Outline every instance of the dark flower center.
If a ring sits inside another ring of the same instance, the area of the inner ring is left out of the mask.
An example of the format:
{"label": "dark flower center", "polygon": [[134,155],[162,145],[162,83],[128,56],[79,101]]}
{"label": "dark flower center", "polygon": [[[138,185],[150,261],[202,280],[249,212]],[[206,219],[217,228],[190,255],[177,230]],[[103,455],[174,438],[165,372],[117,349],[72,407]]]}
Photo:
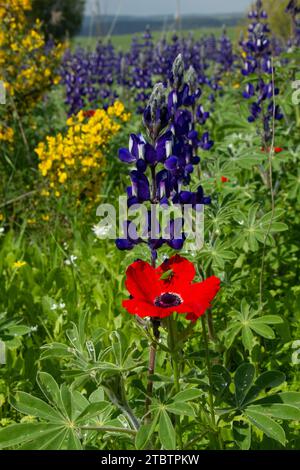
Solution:
{"label": "dark flower center", "polygon": [[155,306],[162,308],[166,308],[178,306],[178,305],[182,304],[183,300],[180,295],[170,292],[166,292],[157,297],[156,297],[154,302]]}

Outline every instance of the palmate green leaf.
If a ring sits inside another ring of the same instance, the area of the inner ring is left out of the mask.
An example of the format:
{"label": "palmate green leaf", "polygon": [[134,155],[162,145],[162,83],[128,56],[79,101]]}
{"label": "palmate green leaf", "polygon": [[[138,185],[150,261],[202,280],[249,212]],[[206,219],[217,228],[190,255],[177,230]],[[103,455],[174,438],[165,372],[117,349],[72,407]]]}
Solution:
{"label": "palmate green leaf", "polygon": [[280,371],[266,371],[257,378],[254,384],[250,389],[245,398],[244,403],[245,404],[251,403],[256,399],[260,392],[266,389],[270,389],[278,386],[282,384],[285,380],[285,374]]}
{"label": "palmate green leaf", "polygon": [[253,365],[249,363],[245,363],[240,365],[236,371],[234,378],[235,390],[236,403],[238,408],[241,407],[248,392],[253,382],[255,374],[255,369]]}
{"label": "palmate green leaf", "polygon": [[11,402],[12,406],[20,412],[24,414],[31,415],[50,422],[53,423],[62,423],[65,421],[63,415],[57,411],[49,405],[43,401],[27,393],[23,392],[17,392],[16,396],[11,398]]}
{"label": "palmate green leaf", "polygon": [[265,434],[269,437],[279,442],[284,446],[286,442],[286,438],[284,430],[280,425],[268,416],[265,415],[256,411],[250,410],[248,408],[245,410],[245,414],[248,418],[252,424],[253,424]]}
{"label": "palmate green leaf", "polygon": [[66,437],[63,442],[64,446],[65,449],[70,450],[82,450],[82,446],[80,441],[75,431],[76,430],[73,430],[69,429]]}
{"label": "palmate green leaf", "polygon": [[252,150],[249,150],[247,154],[240,155],[237,161],[237,164],[240,168],[245,169],[252,169],[255,165],[259,165],[260,164],[264,161],[265,157],[262,153],[262,155],[257,154],[253,154]]}
{"label": "palmate green leaf", "polygon": [[254,404],[246,408],[248,410],[258,412],[271,417],[279,419],[287,420],[291,420],[300,421],[300,409],[295,406],[279,403],[267,403],[265,404],[256,405]]}
{"label": "palmate green leaf", "polygon": [[181,391],[174,396],[173,399],[174,402],[178,401],[180,402],[184,402],[193,400],[200,397],[202,393],[201,392],[200,390],[194,388],[190,388],[183,391]]}
{"label": "palmate green leaf", "polygon": [[168,414],[165,410],[162,410],[160,414],[159,425],[159,438],[162,445],[165,450],[176,450],[176,435],[174,427]]}
{"label": "palmate green leaf", "polygon": [[19,447],[18,450],[60,450],[63,443],[69,430],[64,427],[50,432],[45,434],[26,443]]}
{"label": "palmate green leaf", "polygon": [[54,432],[56,433],[61,431],[62,427],[54,424],[34,423],[22,423],[18,424],[14,424],[6,427],[0,430],[0,449],[10,448],[17,445],[37,439],[43,436],[44,437]]}
{"label": "palmate green leaf", "polygon": [[234,421],[232,424],[233,436],[236,443],[238,447],[242,450],[249,450],[251,445],[251,427],[249,423],[239,422]]}

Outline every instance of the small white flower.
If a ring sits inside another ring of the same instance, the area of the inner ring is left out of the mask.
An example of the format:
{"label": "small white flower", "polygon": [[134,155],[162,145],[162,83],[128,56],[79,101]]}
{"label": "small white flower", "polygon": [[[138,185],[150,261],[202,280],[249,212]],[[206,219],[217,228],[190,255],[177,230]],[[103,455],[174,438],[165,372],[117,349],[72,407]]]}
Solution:
{"label": "small white flower", "polygon": [[93,226],[92,230],[97,238],[103,238],[107,236],[110,231],[112,227],[112,225],[102,226],[100,225],[102,224],[98,224]]}
{"label": "small white flower", "polygon": [[74,267],[76,264],[77,256],[73,255],[71,255],[70,258],[66,259],[65,262],[66,265],[69,266],[73,265]]}
{"label": "small white flower", "polygon": [[0,235],[2,235],[3,234],[5,230],[4,227],[0,227]]}
{"label": "small white flower", "polygon": [[38,325],[34,325],[36,326],[31,326],[30,328],[31,332],[36,332],[38,329]]}
{"label": "small white flower", "polygon": [[58,306],[58,305],[54,303],[54,304],[51,305],[50,310],[53,311],[57,310]]}
{"label": "small white flower", "polygon": [[65,303],[64,302],[60,302],[59,304],[59,308],[62,309],[66,308],[65,307]]}

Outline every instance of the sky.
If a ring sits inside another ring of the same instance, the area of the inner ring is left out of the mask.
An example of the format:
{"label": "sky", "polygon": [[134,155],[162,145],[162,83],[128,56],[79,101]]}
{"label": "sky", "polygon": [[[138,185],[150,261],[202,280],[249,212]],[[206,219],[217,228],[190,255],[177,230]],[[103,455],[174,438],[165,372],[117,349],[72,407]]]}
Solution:
{"label": "sky", "polygon": [[[178,0],[86,0],[86,10],[87,14],[93,13],[93,9],[95,14],[98,9],[95,5],[99,2],[101,14],[115,15],[117,12],[121,15],[135,15],[139,16],[156,15],[174,15],[176,11],[176,5]],[[181,14],[203,14],[226,13],[237,13],[244,12],[251,2],[251,0],[179,0],[180,6]]]}

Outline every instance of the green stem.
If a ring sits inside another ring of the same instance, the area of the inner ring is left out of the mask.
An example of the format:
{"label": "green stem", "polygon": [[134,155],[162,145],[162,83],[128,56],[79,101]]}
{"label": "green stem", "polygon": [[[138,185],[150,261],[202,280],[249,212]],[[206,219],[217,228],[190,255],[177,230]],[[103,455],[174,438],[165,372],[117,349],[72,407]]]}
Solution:
{"label": "green stem", "polygon": [[212,373],[209,352],[209,346],[208,337],[206,329],[206,323],[204,315],[201,318],[202,327],[205,350],[206,364],[208,373],[209,387],[209,397],[208,395],[209,407],[211,416],[213,427],[216,430],[213,432],[217,433],[218,441],[219,448],[222,449],[223,447],[220,434],[219,431],[216,431],[217,426],[216,423],[216,419],[214,407],[214,403],[212,389]]}
{"label": "green stem", "polygon": [[[180,390],[180,368],[178,362],[178,355],[176,350],[177,340],[177,328],[176,319],[175,322],[172,314],[167,318],[168,336],[168,342],[171,354],[172,360],[172,364],[174,380],[174,388],[177,394]],[[183,445],[181,429],[180,424],[180,417],[176,415],[175,420],[175,425],[176,435],[178,436],[179,444],[180,449],[183,449]]]}

